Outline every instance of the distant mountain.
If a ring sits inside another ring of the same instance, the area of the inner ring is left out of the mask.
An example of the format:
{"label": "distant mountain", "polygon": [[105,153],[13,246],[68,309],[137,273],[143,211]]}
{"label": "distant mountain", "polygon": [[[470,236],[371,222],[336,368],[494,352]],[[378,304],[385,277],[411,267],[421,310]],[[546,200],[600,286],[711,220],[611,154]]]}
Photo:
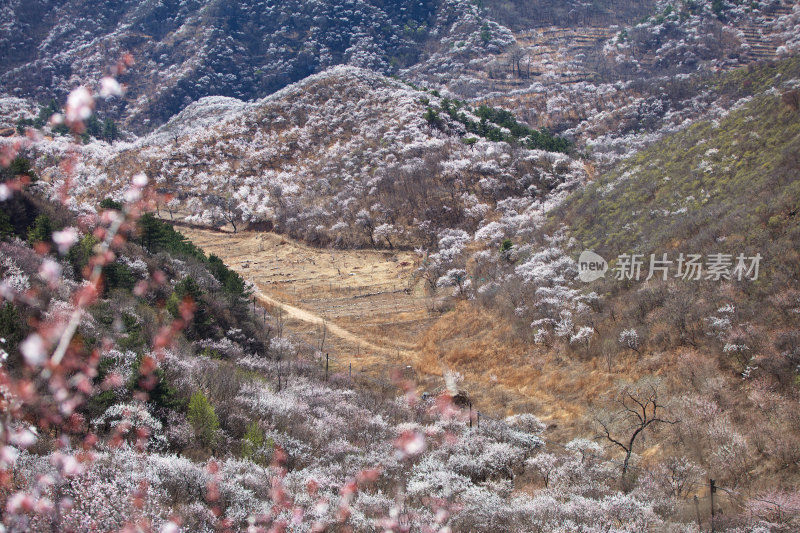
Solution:
{"label": "distant mountain", "polygon": [[125,52],[131,52],[136,64],[119,79],[129,87],[126,96],[103,102],[97,111],[137,133],[150,131],[204,96],[226,96],[248,101],[261,98],[310,75],[342,63],[453,91],[458,97],[471,98],[513,91],[526,91],[535,83],[609,82],[735,66],[775,56],[776,52],[798,46],[795,29],[800,14],[789,3],[776,0],[746,4],[732,1],[698,1],[674,5],[670,2],[517,0],[332,0],[324,2],[313,0],[223,2],[219,0],[161,1],[108,0],[102,3],[79,1],[11,0],[0,7],[0,93],[40,101],[61,100],[78,84],[93,86]]}
{"label": "distant mountain", "polygon": [[13,0],[1,8],[4,23],[0,28],[0,88],[11,94],[39,99],[60,98],[78,83],[94,83],[123,52],[131,51],[137,63],[121,80],[131,87],[127,99],[111,104],[110,113],[130,117],[129,124],[135,129],[148,128],[141,122],[161,123],[202,96],[219,95],[248,99],[258,98],[335,64],[348,63],[386,72],[416,62],[434,25],[447,9],[436,0],[357,0],[309,1],[299,0],[226,2],[217,0],[166,1],[154,2],[109,0],[101,3],[79,1]]}

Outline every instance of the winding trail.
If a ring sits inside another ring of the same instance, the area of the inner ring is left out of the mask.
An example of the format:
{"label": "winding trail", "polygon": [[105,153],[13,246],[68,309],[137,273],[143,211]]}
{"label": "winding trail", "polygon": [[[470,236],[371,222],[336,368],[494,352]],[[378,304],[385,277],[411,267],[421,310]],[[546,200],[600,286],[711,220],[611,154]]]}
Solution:
{"label": "winding trail", "polygon": [[376,345],[357,335],[320,316],[301,308],[285,303],[265,294],[258,287],[255,293],[256,299],[261,303],[265,303],[272,306],[281,308],[291,318],[315,325],[324,325],[331,334],[372,351],[395,354],[397,350],[391,350],[387,348]]}

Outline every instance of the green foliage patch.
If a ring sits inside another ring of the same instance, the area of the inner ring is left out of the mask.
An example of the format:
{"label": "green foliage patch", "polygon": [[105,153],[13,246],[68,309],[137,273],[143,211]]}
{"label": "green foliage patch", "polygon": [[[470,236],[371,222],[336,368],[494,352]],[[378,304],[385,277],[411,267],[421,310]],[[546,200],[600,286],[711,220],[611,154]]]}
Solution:
{"label": "green foliage patch", "polygon": [[152,253],[165,252],[178,256],[193,258],[204,264],[221,284],[225,292],[233,296],[246,298],[250,293],[240,275],[230,269],[217,257],[213,255],[207,258],[201,249],[193,244],[169,224],[158,219],[150,213],[146,213],[139,219],[139,241],[142,246]]}
{"label": "green foliage patch", "polygon": [[[474,109],[463,101],[444,98],[441,102],[441,108],[437,109],[429,105],[425,112],[424,117],[431,127],[444,128],[444,122],[440,113],[447,114],[452,120],[463,124],[468,132],[495,142],[507,142],[511,144],[520,145],[530,149],[538,149],[555,152],[569,153],[573,147],[572,142],[565,138],[554,135],[545,128],[535,130],[517,121],[511,112],[498,108],[494,108],[484,105]],[[476,116],[479,120],[472,119],[467,113]]]}

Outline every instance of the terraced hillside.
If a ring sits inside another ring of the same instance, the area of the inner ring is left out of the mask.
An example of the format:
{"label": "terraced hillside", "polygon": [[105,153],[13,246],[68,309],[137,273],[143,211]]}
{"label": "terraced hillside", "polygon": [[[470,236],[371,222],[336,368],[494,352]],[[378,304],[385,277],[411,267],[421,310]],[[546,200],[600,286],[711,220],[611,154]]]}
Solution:
{"label": "terraced hillside", "polygon": [[784,44],[784,40],[779,35],[771,34],[765,30],[765,27],[769,28],[775,26],[779,21],[781,17],[789,17],[792,13],[792,5],[788,1],[787,3],[774,6],[769,12],[765,13],[756,20],[749,21],[744,24],[737,27],[742,34],[748,46],[746,53],[747,58],[754,61],[765,60],[769,60],[775,57],[777,49]]}
{"label": "terraced hillside", "polygon": [[308,311],[308,317],[298,316],[293,318],[306,324],[293,324],[291,313],[287,316],[289,328],[295,331],[305,331],[310,344],[320,346],[342,361],[354,363],[359,370],[379,361],[385,367],[387,363],[399,364],[408,357],[410,349],[415,347],[420,334],[432,323],[431,304],[414,281],[414,273],[420,258],[413,252],[325,250],[311,247],[275,233],[215,231],[180,227],[182,233],[201,248],[220,257],[247,280],[252,281],[261,292],[275,301]]}

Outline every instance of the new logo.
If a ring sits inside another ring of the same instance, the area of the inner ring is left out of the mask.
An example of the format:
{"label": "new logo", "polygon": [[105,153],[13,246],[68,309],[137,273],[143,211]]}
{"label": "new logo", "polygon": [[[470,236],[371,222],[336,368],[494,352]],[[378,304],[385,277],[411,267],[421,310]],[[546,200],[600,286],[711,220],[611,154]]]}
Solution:
{"label": "new logo", "polygon": [[608,264],[604,258],[592,251],[585,250],[581,253],[578,260],[578,276],[581,281],[586,282],[591,282],[603,277],[608,269]]}

